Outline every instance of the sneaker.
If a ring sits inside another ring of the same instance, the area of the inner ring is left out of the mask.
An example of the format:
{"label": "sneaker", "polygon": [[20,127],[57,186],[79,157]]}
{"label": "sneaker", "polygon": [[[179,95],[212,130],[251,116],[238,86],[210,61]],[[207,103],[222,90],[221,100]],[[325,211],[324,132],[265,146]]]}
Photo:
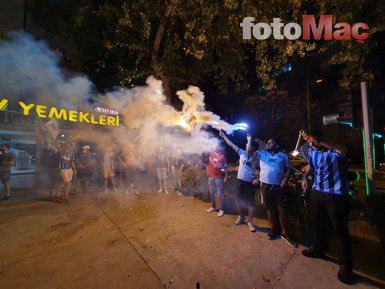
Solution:
{"label": "sneaker", "polygon": [[183,195],[180,191],[176,191],[176,196],[182,196]]}
{"label": "sneaker", "polygon": [[214,212],[217,210],[215,208],[211,207],[205,211],[208,213]]}
{"label": "sneaker", "polygon": [[134,191],[135,196],[136,195],[140,195],[139,191],[136,189]]}
{"label": "sneaker", "polygon": [[309,248],[311,249],[306,249],[302,251],[302,255],[306,257],[313,258],[324,259],[325,257],[325,256],[324,252],[316,250],[313,248]]}
{"label": "sneaker", "polygon": [[240,225],[244,223],[245,218],[241,216],[238,216],[238,217],[234,224],[236,225]]}
{"label": "sneaker", "polygon": [[279,236],[279,234],[275,231],[277,230],[271,229],[268,233],[267,235],[269,240],[276,240]]}
{"label": "sneaker", "polygon": [[159,191],[158,189],[158,193],[162,193],[163,192],[161,188]]}
{"label": "sneaker", "polygon": [[224,215],[224,211],[222,210],[221,209],[218,213],[218,217],[222,217]]}
{"label": "sneaker", "polygon": [[247,224],[250,232],[256,232],[256,229],[253,223],[251,222],[253,221],[248,221]]}
{"label": "sneaker", "polygon": [[113,192],[117,193],[119,191],[115,188],[113,188]]}
{"label": "sneaker", "polygon": [[345,265],[340,265],[340,268],[337,275],[338,280],[343,283],[349,285],[355,283],[355,277],[353,272],[352,269]]}
{"label": "sneaker", "polygon": [[168,190],[165,190],[165,194],[169,194]]}
{"label": "sneaker", "polygon": [[291,246],[296,247],[298,247],[298,244],[294,241],[287,235],[286,234],[282,234],[281,237],[284,240]]}
{"label": "sneaker", "polygon": [[104,194],[108,194],[108,189],[105,189],[104,192]]}

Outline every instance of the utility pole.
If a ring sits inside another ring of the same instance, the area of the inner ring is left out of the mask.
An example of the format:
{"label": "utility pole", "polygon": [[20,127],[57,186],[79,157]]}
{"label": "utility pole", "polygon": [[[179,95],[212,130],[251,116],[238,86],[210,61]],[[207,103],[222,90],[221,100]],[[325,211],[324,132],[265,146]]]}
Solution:
{"label": "utility pole", "polygon": [[373,148],[372,127],[372,123],[370,117],[368,101],[367,89],[367,85],[365,81],[360,83],[361,93],[362,116],[363,118],[363,138],[365,158],[365,165],[366,187],[366,193],[368,197],[373,194],[375,187],[375,179],[373,157]]}

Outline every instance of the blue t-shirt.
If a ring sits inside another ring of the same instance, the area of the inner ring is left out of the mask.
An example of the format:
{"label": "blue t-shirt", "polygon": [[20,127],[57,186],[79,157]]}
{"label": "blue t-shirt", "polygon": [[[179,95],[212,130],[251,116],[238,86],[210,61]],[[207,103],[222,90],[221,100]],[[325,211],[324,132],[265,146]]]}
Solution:
{"label": "blue t-shirt", "polygon": [[348,189],[349,183],[347,175],[347,160],[346,155],[342,154],[330,149],[324,151],[314,150],[309,150],[309,164],[313,170],[314,177],[312,189],[323,192],[323,193],[339,195],[344,195],[348,193]]}

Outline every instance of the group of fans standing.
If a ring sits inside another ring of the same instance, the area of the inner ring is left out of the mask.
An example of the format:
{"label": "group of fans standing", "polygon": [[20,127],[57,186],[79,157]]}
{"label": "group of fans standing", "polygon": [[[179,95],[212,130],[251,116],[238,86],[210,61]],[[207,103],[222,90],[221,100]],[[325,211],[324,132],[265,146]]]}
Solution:
{"label": "group of fans standing", "polygon": [[[287,235],[287,191],[284,189],[290,177],[290,165],[288,155],[280,151],[280,145],[277,139],[271,138],[267,141],[265,149],[258,150],[259,146],[257,142],[253,140],[250,134],[247,134],[247,142],[245,150],[236,145],[221,131],[220,135],[229,146],[239,154],[239,163],[237,175],[238,183],[238,188],[236,194],[236,205],[239,216],[235,222],[236,226],[246,223],[251,232],[255,232],[256,228],[252,221],[255,211],[255,191],[258,186],[268,213],[268,217],[271,229],[268,235],[270,240],[276,239],[280,236],[291,245],[295,247],[298,245]],[[220,204],[218,216],[223,216],[223,184],[227,177],[226,170],[227,162],[223,151],[223,147],[219,146],[216,152],[210,154],[208,169],[210,194],[211,198],[211,208],[207,209],[207,213],[216,211],[215,192],[219,195]],[[257,167],[259,170],[259,178],[256,174]]]}
{"label": "group of fans standing", "polygon": [[[174,155],[170,157],[160,147],[156,153],[144,158],[138,156],[134,149],[124,147],[118,150],[114,149],[113,145],[104,145],[96,151],[96,147],[92,150],[90,145],[84,144],[77,151],[72,143],[64,143],[59,145],[59,149],[48,149],[43,153],[45,156],[43,162],[46,166],[50,184],[49,192],[51,200],[56,202],[65,203],[69,203],[69,195],[71,190],[74,194],[89,193],[91,185],[94,192],[96,186],[102,189],[104,194],[108,194],[111,191],[139,195],[139,182],[138,177],[145,175],[146,183],[150,185],[153,183],[150,179],[157,179],[158,189],[159,193],[169,194],[168,187],[168,182],[171,181],[177,195],[181,195],[181,174],[185,165],[181,158],[181,153],[178,149]],[[74,189],[72,191],[72,183],[76,179]]]}
{"label": "group of fans standing", "polygon": [[[94,172],[99,166],[103,179],[103,193],[108,194],[109,190],[119,191],[129,194],[139,194],[136,178],[141,167],[145,166],[144,172],[156,175],[159,193],[169,194],[168,187],[168,175],[171,176],[172,184],[177,195],[181,195],[182,188],[181,175],[185,166],[180,149],[171,158],[162,147],[144,161],[138,157],[133,149],[123,148],[116,153],[111,145],[104,145],[98,155],[91,151],[90,145],[84,144],[78,152],[74,153],[74,146],[69,143],[64,143],[56,150],[45,150],[47,171],[50,179],[50,198],[54,201],[68,203],[73,179],[76,175],[76,193],[89,192],[91,181],[95,180]],[[327,141],[324,134],[318,130],[308,133],[301,130],[300,134],[310,148],[304,157],[307,161],[302,182],[302,189],[311,192],[310,210],[313,229],[313,247],[301,252],[306,257],[323,259],[327,244],[325,225],[325,221],[329,218],[339,242],[338,255],[340,266],[337,276],[340,281],[347,284],[353,283],[355,278],[352,269],[353,264],[348,224],[350,208],[349,204],[346,150],[345,146]],[[280,237],[293,247],[298,245],[288,236],[287,207],[288,194],[285,188],[291,175],[289,158],[287,154],[281,151],[279,140],[275,138],[268,139],[264,149],[259,149],[259,144],[247,133],[247,146],[243,149],[234,144],[224,133],[220,131],[219,136],[239,155],[239,164],[237,174],[238,187],[235,196],[237,210],[239,215],[234,225],[247,224],[249,230],[254,233],[257,229],[252,221],[255,211],[255,191],[258,187],[265,205],[271,229],[267,235],[271,241]],[[207,211],[209,213],[218,211],[218,217],[224,216],[224,183],[227,177],[227,162],[223,145],[218,145],[217,149],[209,154],[207,167],[208,183],[210,192],[211,206]],[[10,168],[14,163],[15,159],[9,151],[9,146],[1,144],[0,165],[0,177],[5,189],[5,199],[10,198]],[[216,194],[219,194],[219,209],[216,205]],[[120,178],[117,186],[116,172]],[[259,178],[255,173],[259,168]]]}
{"label": "group of fans standing", "polygon": [[[328,241],[329,223],[338,239],[338,259],[340,267],[337,277],[340,282],[347,284],[355,283],[355,277],[352,269],[353,263],[351,244],[348,225],[350,206],[347,161],[347,150],[344,145],[328,141],[322,131],[315,131],[308,133],[301,129],[300,134],[301,138],[307,142],[307,147],[302,156],[308,163],[303,169],[302,188],[304,192],[310,192],[311,197],[310,206],[311,219],[313,228],[313,244],[311,248],[301,251],[304,257],[324,259]],[[239,154],[239,163],[237,175],[238,187],[236,194],[236,204],[239,215],[235,222],[235,226],[246,223],[251,232],[255,232],[256,228],[252,221],[254,214],[256,185],[260,192],[267,210],[268,219],[271,229],[267,235],[270,240],[274,240],[280,237],[293,247],[298,245],[288,236],[287,216],[287,206],[288,194],[285,188],[290,177],[290,164],[288,155],[281,151],[279,140],[275,138],[269,138],[264,149],[258,150],[259,144],[247,133],[247,142],[245,150],[234,144],[224,133],[220,132],[221,136],[227,144]],[[218,216],[223,216],[223,183],[227,176],[219,172],[226,169],[226,161],[223,150],[219,148],[209,159],[210,163],[208,168],[210,191],[212,206],[207,211],[208,213],[216,211],[215,193],[219,194],[220,204]],[[259,166],[259,178],[254,174]]]}

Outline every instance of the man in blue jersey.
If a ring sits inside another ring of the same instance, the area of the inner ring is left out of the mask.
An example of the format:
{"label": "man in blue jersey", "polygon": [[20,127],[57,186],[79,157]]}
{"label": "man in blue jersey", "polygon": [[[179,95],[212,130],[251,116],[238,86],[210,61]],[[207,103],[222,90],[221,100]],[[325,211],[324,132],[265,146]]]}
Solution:
{"label": "man in blue jersey", "polygon": [[[222,131],[220,131],[220,135],[230,147],[234,149],[238,153],[240,157],[239,162],[239,166],[237,175],[238,183],[238,189],[236,197],[236,203],[239,216],[235,223],[237,225],[241,225],[246,221],[250,231],[255,233],[256,229],[252,221],[254,213],[255,202],[253,182],[255,178],[254,173],[256,169],[258,162],[257,154],[256,153],[259,146],[256,142],[251,140],[248,134],[246,150],[240,148],[230,141]],[[246,220],[245,215],[248,215]],[[244,214],[246,210],[247,214]]]}
{"label": "man in blue jersey", "polygon": [[260,181],[261,191],[268,215],[268,219],[271,227],[271,231],[267,234],[270,240],[276,240],[279,236],[290,245],[297,248],[297,244],[288,236],[287,207],[288,195],[285,187],[290,177],[290,164],[288,155],[280,151],[280,144],[278,138],[270,138],[267,142],[264,150],[259,150],[257,155],[260,161]]}
{"label": "man in blue jersey", "polygon": [[323,258],[324,256],[327,232],[325,230],[325,218],[329,217],[339,241],[338,256],[340,267],[337,277],[343,283],[348,284],[352,284],[355,280],[352,268],[353,263],[351,249],[351,242],[349,234],[348,225],[350,206],[348,193],[347,160],[346,156],[347,150],[345,146],[338,144],[333,144],[326,140],[322,131],[315,131],[308,133],[301,131],[302,138],[308,142],[311,148],[308,153],[308,160],[309,164],[306,169],[302,183],[303,190],[309,189],[308,176],[313,175],[313,184],[311,190],[311,204],[310,208],[313,227],[313,246],[309,249],[303,251],[302,254],[307,257],[316,258]]}

